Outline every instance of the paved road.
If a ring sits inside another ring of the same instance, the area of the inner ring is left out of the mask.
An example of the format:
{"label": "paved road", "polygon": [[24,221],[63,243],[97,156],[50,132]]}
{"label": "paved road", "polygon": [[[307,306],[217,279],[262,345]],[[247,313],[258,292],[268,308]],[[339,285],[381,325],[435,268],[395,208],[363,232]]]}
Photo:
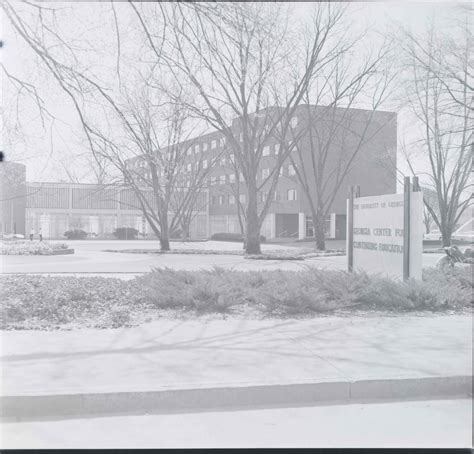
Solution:
{"label": "paved road", "polygon": [[56,421],[3,424],[1,428],[1,449],[132,448],[317,448],[470,448],[472,441],[472,400],[458,400],[405,402],[398,403],[267,409],[263,410],[113,417]]}
{"label": "paved road", "polygon": [[[310,266],[328,269],[346,269],[346,256],[307,259],[303,261],[249,260],[237,255],[187,255],[183,254],[163,255],[151,255],[104,252],[104,249],[157,248],[157,243],[149,241],[88,241],[80,242],[70,242],[76,251],[74,255],[56,256],[0,256],[2,273],[113,273],[109,275],[127,278],[133,277],[134,273],[142,273],[150,271],[154,267],[166,267],[187,270],[210,269],[214,267],[248,271],[281,269],[297,271]],[[434,266],[441,255],[437,254],[423,254],[423,266]],[[239,250],[241,245],[224,246]],[[274,249],[276,245],[265,245],[270,249]],[[131,273],[127,277],[123,273]]]}

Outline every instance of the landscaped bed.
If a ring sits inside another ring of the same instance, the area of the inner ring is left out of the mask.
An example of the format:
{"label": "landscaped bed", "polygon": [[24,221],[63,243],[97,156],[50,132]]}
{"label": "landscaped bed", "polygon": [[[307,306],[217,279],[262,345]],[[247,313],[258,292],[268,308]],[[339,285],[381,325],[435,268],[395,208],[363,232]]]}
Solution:
{"label": "landscaped bed", "polygon": [[43,241],[15,240],[13,241],[5,241],[0,244],[0,255],[58,255],[74,253],[74,249],[70,249],[66,243],[51,243]]}
{"label": "landscaped bed", "polygon": [[210,271],[177,271],[169,269],[159,269],[129,281],[99,277],[80,277],[3,276],[0,281],[2,289],[1,329],[66,329],[86,327],[105,328],[136,325],[162,317],[230,316],[254,318],[273,317],[310,317],[330,313],[384,312],[397,313],[416,311],[468,311],[472,305],[472,269],[454,268],[444,272],[438,269],[425,269],[422,281],[401,282],[362,274],[312,269],[297,272],[279,271],[242,272],[217,269]]}
{"label": "landscaped bed", "polygon": [[226,250],[204,249],[174,249],[164,252],[158,249],[126,249],[118,250],[108,249],[103,252],[141,254],[173,254],[196,255],[240,255],[247,259],[260,260],[304,260],[305,258],[322,257],[346,255],[344,250],[337,250],[315,251],[310,249],[296,248],[278,250],[265,250],[259,255],[248,255],[242,250]]}

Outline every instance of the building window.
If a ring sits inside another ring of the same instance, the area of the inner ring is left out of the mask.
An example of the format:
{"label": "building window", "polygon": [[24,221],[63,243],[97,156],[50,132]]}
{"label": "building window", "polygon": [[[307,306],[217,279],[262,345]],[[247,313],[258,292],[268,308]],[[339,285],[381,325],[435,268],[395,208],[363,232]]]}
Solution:
{"label": "building window", "polygon": [[281,195],[279,191],[275,191],[274,196],[274,200],[276,201],[280,201],[281,199]]}
{"label": "building window", "polygon": [[262,169],[262,179],[265,179],[269,177],[270,173],[270,169],[266,168]]}
{"label": "building window", "polygon": [[290,176],[294,176],[296,173],[295,167],[291,164],[289,165],[288,166],[288,175]]}
{"label": "building window", "polygon": [[282,167],[284,166],[280,167],[279,174],[281,176],[285,175],[284,174],[284,167]]}
{"label": "building window", "polygon": [[223,205],[224,203],[224,197],[223,195],[219,195],[218,198],[219,201],[219,205]]}
{"label": "building window", "polygon": [[235,183],[236,178],[235,175],[236,174],[230,174],[229,177],[229,182],[231,183]]}
{"label": "building window", "polygon": [[239,173],[239,180],[240,182],[244,182],[245,180],[243,173]]}
{"label": "building window", "polygon": [[187,171],[190,172],[192,171],[192,163],[188,163],[186,167]]}
{"label": "building window", "polygon": [[206,151],[207,151],[208,147],[208,143],[206,142],[205,142],[201,145],[203,145],[203,152]]}
{"label": "building window", "polygon": [[239,141],[242,142],[243,142],[243,133],[240,133],[239,136]]}
{"label": "building window", "polygon": [[217,142],[216,140],[212,140],[211,143],[211,149],[215,149],[217,146]]}
{"label": "building window", "polygon": [[211,185],[215,185],[217,181],[217,180],[216,176],[211,176],[210,182],[211,180]]}
{"label": "building window", "polygon": [[235,197],[233,195],[229,195],[228,200],[229,205],[234,205],[235,203]]}
{"label": "building window", "polygon": [[208,167],[208,162],[205,158],[205,160],[203,160],[202,165],[203,169],[207,169]]}
{"label": "building window", "polygon": [[221,184],[225,184],[225,182],[226,176],[224,175],[220,175],[219,179],[220,183]]}
{"label": "building window", "polygon": [[189,188],[191,184],[191,180],[189,179],[187,179],[186,182],[186,187]]}
{"label": "building window", "polygon": [[290,121],[290,125],[292,128],[296,128],[298,123],[298,118],[295,116],[296,117],[292,117]]}
{"label": "building window", "polygon": [[[186,153],[189,157],[192,153],[192,148],[190,147],[186,150]],[[170,159],[170,155],[168,152],[167,157],[168,161]]]}
{"label": "building window", "polygon": [[239,200],[241,204],[247,203],[246,202],[246,194],[240,194],[239,196]]}
{"label": "building window", "polygon": [[280,144],[275,144],[274,147],[274,151],[275,155],[278,155],[280,151]]}
{"label": "building window", "polygon": [[267,144],[267,146],[264,146],[263,149],[262,155],[265,156],[269,156],[270,152],[270,148]]}
{"label": "building window", "polygon": [[195,148],[194,151],[195,149],[195,154],[199,153],[200,149],[200,145],[198,143],[196,146],[195,144]]}
{"label": "building window", "polygon": [[287,192],[287,200],[290,201],[296,201],[297,199],[297,194],[296,189],[289,189]]}

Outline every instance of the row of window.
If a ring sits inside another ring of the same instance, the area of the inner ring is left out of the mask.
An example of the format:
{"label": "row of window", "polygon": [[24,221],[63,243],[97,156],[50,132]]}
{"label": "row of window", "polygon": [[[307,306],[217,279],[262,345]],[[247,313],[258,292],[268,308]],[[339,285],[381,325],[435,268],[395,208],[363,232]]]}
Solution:
{"label": "row of window", "polygon": [[[202,152],[206,152],[208,149],[213,150],[224,146],[226,142],[226,138],[222,137],[218,139],[214,139],[209,142],[204,142],[197,144],[189,146],[186,150],[186,155],[189,156]],[[146,163],[145,160],[140,159],[135,161],[132,165],[136,167],[146,167]],[[264,147],[262,152],[263,156],[269,156],[271,153],[271,145],[264,146]],[[296,116],[291,118],[290,124],[291,128],[296,128],[298,123],[298,119]],[[279,153],[280,147],[279,143],[278,144],[273,145],[273,152],[276,156]],[[243,133],[239,133],[239,141],[243,143]],[[172,155],[169,151],[166,156],[169,161]],[[204,167],[204,162],[206,163],[204,168],[207,168],[207,160],[204,160],[203,165]],[[225,165],[225,159],[224,157],[222,165]]]}
{"label": "row of window", "polygon": [[200,151],[205,152],[209,149],[217,149],[218,146],[222,148],[225,144],[225,138],[223,137],[219,139],[214,139],[209,142],[205,142],[191,146],[186,150],[186,154],[190,157],[193,153],[197,155]]}
{"label": "row of window", "polygon": [[[211,197],[211,205],[222,205],[226,204],[233,205],[235,204],[235,197],[232,195],[224,196],[226,195],[216,195]],[[297,189],[288,189],[286,195],[286,201],[297,201]],[[263,191],[259,193],[259,200],[263,203],[267,200],[268,196],[268,192]],[[272,201],[280,201],[282,200],[280,191],[275,191],[273,195]],[[246,194],[240,194],[239,199],[240,203],[245,204],[246,202]]]}
{"label": "row of window", "polygon": [[[285,167],[280,167],[280,175],[285,175],[285,172],[288,176],[292,176],[296,175],[296,171],[294,166],[291,164],[286,167],[286,173],[285,171]],[[201,163],[199,162],[195,163],[194,166],[197,172],[201,164],[203,170],[208,169],[208,162],[205,158]],[[270,168],[266,168],[262,170],[262,179],[264,180],[270,176]],[[189,161],[186,165],[186,172],[191,173],[193,170],[193,163]],[[235,176],[231,174],[230,181],[226,180],[221,181],[222,184],[226,183],[231,183],[235,181]],[[143,178],[151,179],[151,172],[142,172]],[[223,166],[227,163],[226,158],[221,158],[221,165]],[[165,177],[163,169],[160,173],[161,178]],[[228,159],[233,160],[234,155],[231,155]],[[244,181],[242,176],[240,181]],[[217,182],[212,183],[212,181],[209,183],[214,184]]]}
{"label": "row of window", "polygon": [[[225,174],[218,176],[211,176],[208,180],[208,185],[223,184],[228,184],[233,183],[237,180],[235,174]],[[281,167],[280,172],[281,176],[287,175],[288,176],[296,176],[296,171],[294,166],[291,164],[285,167]],[[267,179],[270,175],[270,168],[265,168],[261,170],[261,176],[262,180]],[[242,173],[239,173],[239,181],[244,183],[244,177]]]}

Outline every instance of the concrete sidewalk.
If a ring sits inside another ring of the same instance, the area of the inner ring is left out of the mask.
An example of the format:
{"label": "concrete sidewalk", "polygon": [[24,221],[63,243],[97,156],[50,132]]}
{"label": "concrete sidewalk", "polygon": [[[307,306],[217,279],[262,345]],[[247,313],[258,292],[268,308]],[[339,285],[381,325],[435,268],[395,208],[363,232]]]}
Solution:
{"label": "concrete sidewalk", "polygon": [[[10,331],[1,333],[2,349],[2,399],[3,415],[7,417],[19,412],[24,416],[35,406],[37,418],[47,411],[60,411],[61,406],[81,406],[87,414],[87,405],[93,408],[95,399],[103,411],[126,411],[131,401],[148,401],[173,408],[173,401],[180,400],[178,407],[227,402],[258,402],[263,395],[261,403],[288,403],[292,399],[304,402],[307,397],[323,394],[324,399],[338,401],[356,397],[363,399],[408,397],[421,398],[425,390],[430,395],[453,395],[467,389],[472,371],[472,323],[470,315],[372,316],[324,317],[308,320],[162,320],[137,327],[112,330],[87,329],[70,331]],[[106,406],[111,399],[117,399],[118,405]]]}

